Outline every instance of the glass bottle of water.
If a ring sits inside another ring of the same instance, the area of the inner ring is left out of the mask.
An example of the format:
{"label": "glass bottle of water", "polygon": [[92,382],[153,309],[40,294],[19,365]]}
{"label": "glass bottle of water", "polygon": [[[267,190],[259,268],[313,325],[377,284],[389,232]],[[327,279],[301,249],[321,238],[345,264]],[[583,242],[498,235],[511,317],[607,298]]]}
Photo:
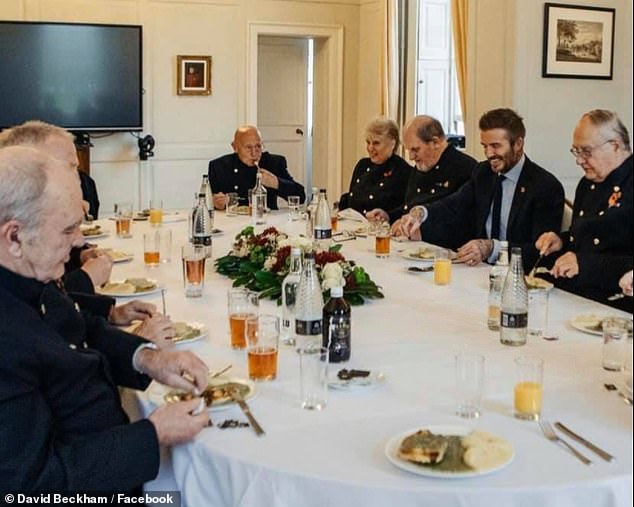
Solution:
{"label": "glass bottle of water", "polygon": [[287,345],[295,345],[295,316],[297,292],[302,270],[301,248],[297,247],[292,247],[290,258],[289,272],[282,282],[282,319],[280,333],[282,342]]}
{"label": "glass bottle of water", "polygon": [[499,255],[496,263],[491,269],[489,275],[488,313],[487,325],[489,330],[499,331],[500,326],[500,311],[501,295],[502,289],[508,269],[508,241],[501,241]]}
{"label": "glass bottle of water", "polygon": [[206,197],[204,193],[199,193],[197,205],[193,212],[192,221],[192,243],[195,245],[201,245],[205,247],[206,257],[211,258],[212,240],[212,226],[208,208],[206,202]]}
{"label": "glass bottle of water", "polygon": [[306,237],[309,238],[313,236],[314,232],[314,223],[316,212],[318,206],[319,194],[319,187],[312,187],[312,193],[310,202],[307,204],[306,209],[307,222],[306,227]]}
{"label": "glass bottle of water", "polygon": [[214,208],[213,195],[207,173],[202,176],[202,180],[199,192],[199,194],[205,194],[206,203],[209,210],[212,228],[213,228],[214,218]]}
{"label": "glass bottle of water", "polygon": [[188,239],[191,244],[194,240],[193,237],[193,231],[194,215],[198,205],[198,195],[200,194],[195,192],[193,196],[192,206],[188,215]]}
{"label": "glass bottle of water", "polygon": [[315,257],[313,252],[309,251],[304,254],[304,261],[297,291],[295,314],[295,330],[297,347],[301,349],[321,346],[322,324],[323,297],[315,263]]}
{"label": "glass bottle of water", "polygon": [[349,361],[351,353],[351,310],[350,306],[343,296],[343,287],[332,287],[330,290],[330,298],[323,308],[322,337],[322,346],[329,349],[329,363]]}
{"label": "glass bottle of water", "polygon": [[266,218],[265,214],[267,202],[267,191],[262,183],[261,173],[258,169],[256,176],[256,182],[254,187],[251,192],[252,197],[251,208],[251,217],[253,225],[259,225],[266,224]]}
{"label": "glass bottle of water", "polygon": [[319,193],[319,197],[313,228],[313,236],[316,243],[323,249],[327,249],[330,245],[332,234],[332,226],[329,206],[325,189],[321,189]]}
{"label": "glass bottle of water", "polygon": [[501,300],[500,339],[501,343],[507,345],[516,346],[525,345],[527,338],[528,316],[528,293],[522,263],[521,249],[516,247],[512,248],[510,266],[503,285]]}

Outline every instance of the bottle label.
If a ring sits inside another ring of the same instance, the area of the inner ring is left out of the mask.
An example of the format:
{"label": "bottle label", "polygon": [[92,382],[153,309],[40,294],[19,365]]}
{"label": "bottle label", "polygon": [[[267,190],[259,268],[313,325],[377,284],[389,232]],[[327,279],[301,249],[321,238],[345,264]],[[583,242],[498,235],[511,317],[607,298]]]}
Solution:
{"label": "bottle label", "polygon": [[521,313],[519,314],[509,313],[502,311],[500,317],[501,326],[507,328],[526,328],[528,324],[528,313]]}
{"label": "bottle label", "polygon": [[210,246],[212,245],[212,237],[210,236],[203,236],[197,235],[195,234],[192,239],[192,243],[195,245]]}
{"label": "bottle label", "polygon": [[333,362],[347,361],[350,357],[351,333],[351,323],[349,314],[341,316],[325,316],[324,321],[323,346],[329,349],[329,359]]}
{"label": "bottle label", "polygon": [[315,228],[314,231],[314,238],[317,240],[330,239],[332,236],[332,229],[321,229]]}
{"label": "bottle label", "polygon": [[322,332],[322,323],[321,319],[317,320],[310,320],[308,321],[296,319],[295,322],[295,328],[296,334],[305,336],[308,335],[320,335]]}

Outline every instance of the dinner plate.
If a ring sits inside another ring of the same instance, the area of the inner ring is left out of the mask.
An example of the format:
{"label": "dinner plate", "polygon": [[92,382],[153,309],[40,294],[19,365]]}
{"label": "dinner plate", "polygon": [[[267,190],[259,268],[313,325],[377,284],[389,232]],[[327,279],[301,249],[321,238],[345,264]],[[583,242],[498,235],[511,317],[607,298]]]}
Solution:
{"label": "dinner plate", "polygon": [[187,322],[186,324],[191,327],[199,331],[199,334],[190,338],[185,339],[177,338],[169,340],[176,345],[180,345],[192,343],[206,338],[207,334],[207,328],[202,323],[196,322]]}
{"label": "dinner plate", "polygon": [[[222,386],[228,384],[235,384],[242,394],[243,398],[247,401],[253,398],[257,392],[256,384],[251,380],[243,378],[227,376],[223,375],[209,380],[209,386]],[[148,390],[148,398],[155,406],[161,406],[169,402],[174,402],[180,400],[180,396],[185,393],[165,385],[153,382]],[[228,409],[236,405],[234,400],[227,397],[208,406],[208,411],[211,413]]]}
{"label": "dinner plate", "polygon": [[[432,246],[424,246],[420,247],[406,249],[401,252],[402,257],[408,260],[415,261],[433,263],[435,254],[436,248]],[[452,251],[450,254],[452,259],[452,263],[460,263],[457,259],[457,253]],[[419,256],[419,252],[424,249],[424,257]]]}
{"label": "dinner plate", "polygon": [[602,336],[602,322],[607,317],[606,315],[586,314],[582,314],[574,317],[570,322],[572,327],[582,332],[599,336]]}
{"label": "dinner plate", "polygon": [[[476,477],[492,473],[505,467],[514,459],[514,450],[507,459],[503,459],[497,464],[486,469],[455,472],[439,470],[425,465],[420,465],[410,462],[399,457],[398,453],[402,440],[408,436],[413,434],[422,429],[426,429],[435,434],[455,436],[465,436],[472,432],[473,428],[460,425],[431,425],[427,426],[422,426],[405,431],[394,436],[386,443],[385,450],[385,455],[390,462],[397,467],[408,472],[419,475],[429,477],[447,479],[456,479]],[[505,439],[496,435],[493,435],[503,440],[512,448],[511,444]]]}
{"label": "dinner plate", "polygon": [[112,249],[103,249],[103,252],[110,256],[113,262],[114,263],[118,263],[127,262],[133,259],[134,255],[130,253],[118,250]]}
{"label": "dinner plate", "polygon": [[[148,295],[160,292],[162,288],[161,288],[156,280],[150,279],[146,279],[150,282],[154,283],[155,287],[151,289],[136,292],[132,293],[124,292],[104,290],[102,287],[96,288],[97,293],[109,296],[118,297],[136,297]],[[125,283],[125,280],[114,280],[109,283]]]}
{"label": "dinner plate", "polygon": [[385,380],[385,376],[382,372],[376,371],[370,371],[370,374],[366,377],[355,377],[346,380],[338,378],[336,370],[329,373],[328,380],[328,386],[333,389],[340,390],[352,390],[373,388],[383,384]]}

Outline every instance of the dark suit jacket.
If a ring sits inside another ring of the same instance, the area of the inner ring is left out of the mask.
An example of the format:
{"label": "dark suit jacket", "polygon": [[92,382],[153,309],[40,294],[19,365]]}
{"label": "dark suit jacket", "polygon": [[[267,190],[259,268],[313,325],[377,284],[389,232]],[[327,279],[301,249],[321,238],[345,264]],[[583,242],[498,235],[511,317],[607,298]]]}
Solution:
{"label": "dark suit jacket", "polygon": [[339,209],[352,208],[363,214],[376,208],[380,208],[388,212],[394,208],[403,206],[407,182],[411,173],[414,169],[403,159],[399,156],[394,154],[381,165],[374,165],[368,157],[360,159],[354,168],[348,192],[340,196]]}
{"label": "dark suit jacket", "polygon": [[414,206],[427,204],[441,199],[457,191],[471,176],[478,163],[475,159],[449,145],[443,152],[435,166],[426,172],[419,171],[414,168],[411,172],[406,189],[404,204],[388,211],[390,218],[390,222],[394,222]]}
{"label": "dark suit jacket", "polygon": [[[255,166],[248,166],[241,162],[237,154],[232,153],[210,161],[208,168],[209,181],[213,192],[220,192],[225,193],[234,192],[238,193],[241,205],[248,205],[248,191],[255,186],[256,176]],[[287,163],[285,157],[264,152],[258,166],[276,175],[280,184],[277,190],[267,187],[267,208],[272,209],[278,209],[277,200],[278,196],[284,199],[291,195],[296,195],[300,197],[300,202],[304,203],[305,197],[304,186],[294,181],[287,168]]]}
{"label": "dark suit jacket", "polygon": [[579,275],[570,279],[550,279],[560,288],[594,300],[632,312],[632,298],[628,297],[614,302],[607,301],[607,297],[620,291],[618,281],[621,275],[632,269],[633,243],[633,156],[631,155],[623,164],[610,173],[603,182],[595,184],[585,178],[581,179],[576,190],[573,208],[573,217],[569,232],[561,234],[564,245],[560,251],[552,255],[544,262],[544,266],[552,266],[555,260],[565,252],[570,251],[576,254],[579,267]]}
{"label": "dark suit jacket", "polygon": [[97,192],[95,181],[87,174],[84,171],[78,170],[82,192],[83,199],[89,203],[89,212],[94,219],[98,219],[98,213],[100,204]]}
{"label": "dark suit jacket", "polygon": [[[534,246],[535,241],[543,232],[560,229],[564,205],[564,191],[562,185],[553,175],[530,160],[526,157],[516,188],[512,203],[507,226],[507,238],[510,247],[517,246],[522,248],[523,260],[526,267],[537,258],[538,253]],[[479,164],[469,181],[455,193],[428,205],[428,217],[421,227],[422,236],[425,241],[455,249],[472,239],[487,237],[485,226],[490,210],[496,175],[491,169],[489,161],[484,161]]]}
{"label": "dark suit jacket", "polygon": [[0,407],[0,492],[74,491],[130,491],[156,476],[159,465],[159,450],[155,429],[147,419],[131,424],[122,409],[116,384],[145,389],[150,379],[134,371],[131,364],[132,354],[143,340],[112,328],[96,317],[86,318],[76,311],[71,301],[53,284],[44,284],[19,276],[0,266]]}

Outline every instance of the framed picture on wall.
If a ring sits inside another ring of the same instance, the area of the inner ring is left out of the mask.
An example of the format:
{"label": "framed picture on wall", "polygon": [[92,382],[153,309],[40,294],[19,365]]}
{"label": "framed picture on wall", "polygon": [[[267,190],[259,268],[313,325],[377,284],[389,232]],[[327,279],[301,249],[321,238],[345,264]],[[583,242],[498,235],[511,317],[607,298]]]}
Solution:
{"label": "framed picture on wall", "polygon": [[193,56],[177,55],[177,95],[211,95],[211,70],[212,60],[211,56]]}
{"label": "framed picture on wall", "polygon": [[544,17],[543,54],[542,77],[563,78],[612,79],[613,69],[615,8],[608,8],[546,3]]}

